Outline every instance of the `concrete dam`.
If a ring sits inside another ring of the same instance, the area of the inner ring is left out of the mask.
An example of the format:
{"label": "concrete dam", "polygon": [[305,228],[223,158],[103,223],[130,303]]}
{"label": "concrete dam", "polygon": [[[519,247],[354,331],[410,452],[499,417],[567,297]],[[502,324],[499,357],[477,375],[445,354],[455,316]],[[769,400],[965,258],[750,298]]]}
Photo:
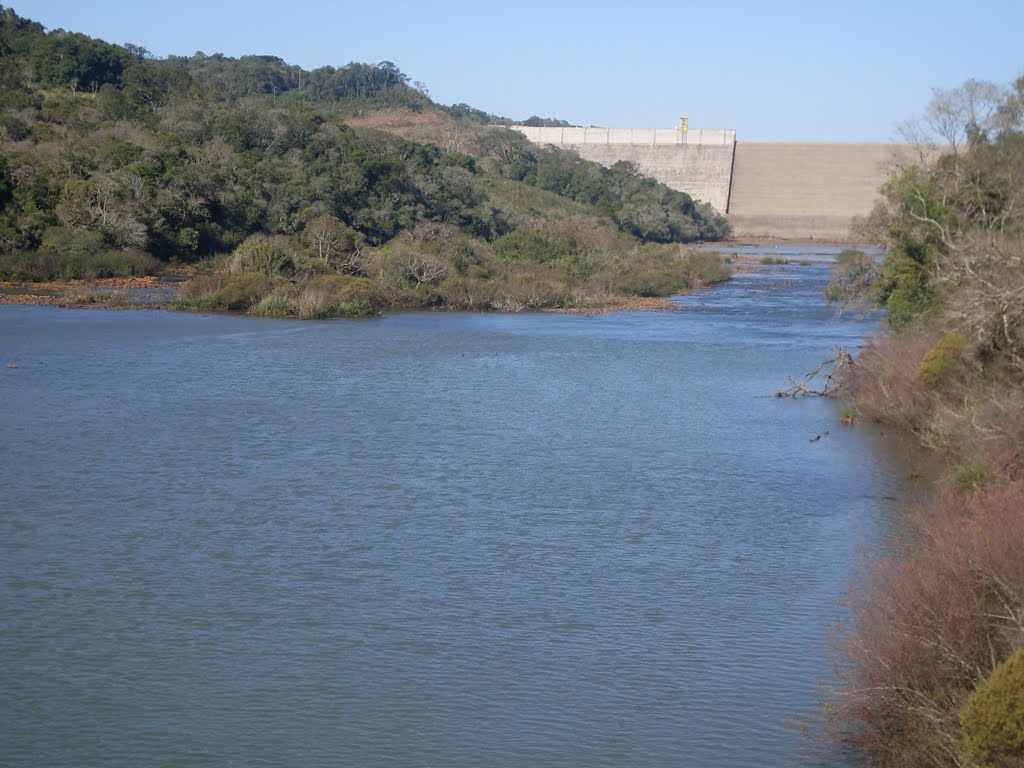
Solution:
{"label": "concrete dam", "polygon": [[583,157],[609,166],[623,160],[635,163],[640,170],[671,187],[710,204],[728,215],[736,236],[837,240],[849,239],[852,218],[870,213],[893,160],[905,148],[905,144],[746,142],[736,140],[736,130],[536,127],[514,126],[532,142],[575,150]]}

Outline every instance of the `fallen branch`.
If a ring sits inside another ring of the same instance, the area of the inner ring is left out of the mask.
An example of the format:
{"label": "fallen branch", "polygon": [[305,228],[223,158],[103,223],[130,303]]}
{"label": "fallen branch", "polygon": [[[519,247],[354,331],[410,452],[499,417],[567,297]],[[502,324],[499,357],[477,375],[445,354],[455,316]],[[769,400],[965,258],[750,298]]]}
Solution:
{"label": "fallen branch", "polygon": [[[789,376],[790,386],[775,393],[775,397],[793,397],[816,396],[828,397],[835,396],[840,387],[840,382],[838,376],[841,370],[854,365],[854,358],[845,348],[839,347],[833,357],[820,363],[815,369],[806,374],[803,380],[798,382]],[[823,386],[817,386],[819,381],[823,378]]]}

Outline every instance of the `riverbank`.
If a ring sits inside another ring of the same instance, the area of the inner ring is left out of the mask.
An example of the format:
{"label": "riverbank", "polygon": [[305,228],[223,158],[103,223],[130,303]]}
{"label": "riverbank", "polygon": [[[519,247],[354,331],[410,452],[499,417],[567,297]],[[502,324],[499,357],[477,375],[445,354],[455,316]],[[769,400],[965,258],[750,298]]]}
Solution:
{"label": "riverbank", "polygon": [[145,306],[149,308],[164,306],[170,301],[181,283],[183,275],[177,274],[170,277],[150,276],[107,278],[100,279],[51,281],[32,283],[0,282],[0,304],[27,305],[90,308]]}
{"label": "riverbank", "polygon": [[[861,348],[847,388],[861,417],[908,431],[944,462],[944,469],[930,500],[905,514],[902,536],[867,565],[863,587],[850,597],[853,619],[843,640],[847,686],[838,697],[833,721],[840,735],[881,765],[933,768],[1024,765],[1024,677],[1007,673],[1024,646],[1024,300],[1024,110],[1023,78],[1006,90],[992,109],[1002,120],[968,126],[963,148],[896,170],[881,192],[885,199],[865,224],[888,249],[880,261],[851,252],[839,261],[827,295],[842,307],[884,307],[889,330]],[[973,93],[978,81],[969,81],[961,91],[939,91],[926,119],[949,119],[948,105]]]}

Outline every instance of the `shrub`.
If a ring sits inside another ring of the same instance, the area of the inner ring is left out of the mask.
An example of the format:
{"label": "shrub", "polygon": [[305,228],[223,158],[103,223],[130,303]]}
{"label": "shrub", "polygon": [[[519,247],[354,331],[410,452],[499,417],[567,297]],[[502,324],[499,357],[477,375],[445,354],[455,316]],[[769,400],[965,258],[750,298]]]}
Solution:
{"label": "shrub", "polygon": [[692,287],[709,285],[730,279],[732,272],[727,262],[720,253],[703,251],[690,251],[684,255],[684,265]]}
{"label": "shrub", "polygon": [[982,488],[990,475],[987,467],[975,458],[964,462],[953,464],[949,469],[946,476],[947,482],[954,488],[960,491],[965,492]]}
{"label": "shrub", "polygon": [[41,252],[66,257],[77,258],[97,255],[105,246],[103,235],[98,232],[75,229],[68,227],[48,227],[44,233],[39,248]]}
{"label": "shrub", "polygon": [[248,238],[235,249],[229,263],[229,271],[235,274],[248,273],[256,273],[273,276],[294,271],[294,262],[283,238],[274,238],[258,234]]}
{"label": "shrub", "polygon": [[919,385],[914,361],[920,360],[931,346],[928,338],[912,335],[894,335],[876,338],[860,351],[856,365],[847,370],[848,385],[859,409],[865,417],[885,422],[909,431],[917,431],[928,426],[934,407],[934,393]]}
{"label": "shrub", "polygon": [[542,263],[556,260],[569,255],[569,250],[562,244],[534,230],[517,230],[498,238],[493,245],[494,251],[508,264],[514,264],[527,262]]}
{"label": "shrub", "polygon": [[249,310],[265,295],[271,292],[279,283],[274,279],[263,274],[247,273],[230,277],[220,289],[216,292],[215,297],[219,308],[229,310]]}
{"label": "shrub", "polygon": [[829,282],[824,291],[826,301],[840,310],[849,308],[872,309],[877,305],[876,289],[873,284],[878,268],[875,260],[862,251],[855,249],[845,249],[837,256]]}
{"label": "shrub", "polygon": [[62,257],[60,263],[61,277],[65,279],[90,279],[137,276],[157,274],[163,269],[163,263],[147,253],[134,251],[106,251],[90,256]]}
{"label": "shrub", "polygon": [[41,250],[34,252],[19,251],[0,255],[0,279],[37,282],[62,279],[67,280],[124,277],[158,274],[163,268],[164,264],[150,254],[139,251],[117,251],[104,249],[102,234],[60,227],[51,227],[46,232]]}
{"label": "shrub", "polygon": [[937,387],[945,381],[963,358],[969,340],[961,333],[947,333],[922,358],[917,370],[917,378],[930,387]]}
{"label": "shrub", "polygon": [[842,736],[888,765],[927,768],[955,765],[962,737],[960,711],[971,694],[992,671],[995,665],[1024,643],[1024,507],[1020,506],[1024,486],[1016,481],[967,496],[947,491],[938,493],[928,507],[908,516],[906,545],[868,564],[864,586],[851,595],[853,623],[839,644],[849,662],[842,667],[848,684],[837,704],[837,726],[846,728]]}
{"label": "shrub", "polygon": [[559,281],[545,279],[536,272],[527,270],[512,275],[504,282],[497,287],[492,308],[502,311],[517,311],[564,306],[568,299],[569,293],[566,285]]}
{"label": "shrub", "polygon": [[437,292],[445,307],[452,309],[481,310],[493,308],[497,289],[495,281],[481,277],[462,276],[457,275],[446,278],[438,287]]}
{"label": "shrub", "polygon": [[637,296],[666,296],[691,286],[685,260],[679,257],[678,248],[658,245],[648,245],[637,249],[628,257],[612,263],[605,271],[606,285],[612,292]]}
{"label": "shrub", "polygon": [[311,279],[304,287],[295,302],[298,315],[306,320],[334,316],[367,316],[376,314],[386,305],[386,299],[380,289],[371,281],[365,278],[349,276],[329,275]]}
{"label": "shrub", "polygon": [[207,294],[214,294],[220,290],[227,281],[227,276],[222,274],[215,274],[211,275],[198,275],[190,280],[182,284],[178,291],[178,299],[189,300],[194,299]]}
{"label": "shrub", "polygon": [[0,254],[0,279],[9,281],[22,282],[39,282],[57,279],[60,274],[60,255],[53,253],[15,251],[15,252]]}
{"label": "shrub", "polygon": [[294,299],[285,292],[275,291],[265,296],[258,301],[252,310],[254,314],[266,316],[289,316],[298,314],[298,309]]}
{"label": "shrub", "polygon": [[1024,647],[1020,649],[993,670],[991,674],[967,699],[959,713],[963,730],[962,747],[967,759],[983,766],[1018,766],[1024,764]]}
{"label": "shrub", "polygon": [[196,311],[248,310],[257,304],[263,296],[288,283],[283,277],[273,278],[260,274],[248,273],[239,275],[203,275],[195,277],[179,289],[177,301],[172,304],[177,309]]}
{"label": "shrub", "polygon": [[217,294],[227,281],[227,275],[199,275],[182,285],[178,291],[177,298],[171,303],[172,307],[179,310],[204,312],[220,310]]}

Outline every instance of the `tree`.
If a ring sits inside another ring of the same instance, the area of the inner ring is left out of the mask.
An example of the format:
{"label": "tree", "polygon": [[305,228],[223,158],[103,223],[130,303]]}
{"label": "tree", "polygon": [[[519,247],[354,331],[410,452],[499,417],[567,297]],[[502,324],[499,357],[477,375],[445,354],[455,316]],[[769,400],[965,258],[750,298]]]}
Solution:
{"label": "tree", "polygon": [[935,89],[922,119],[905,124],[903,131],[906,137],[916,144],[931,143],[937,141],[944,141],[954,153],[969,141],[989,136],[997,125],[997,116],[1006,96],[1005,90],[990,82],[970,79],[955,89]]}
{"label": "tree", "polygon": [[323,263],[351,274],[360,274],[366,264],[362,255],[363,243],[359,234],[332,215],[323,215],[308,225],[302,234],[306,243]]}

